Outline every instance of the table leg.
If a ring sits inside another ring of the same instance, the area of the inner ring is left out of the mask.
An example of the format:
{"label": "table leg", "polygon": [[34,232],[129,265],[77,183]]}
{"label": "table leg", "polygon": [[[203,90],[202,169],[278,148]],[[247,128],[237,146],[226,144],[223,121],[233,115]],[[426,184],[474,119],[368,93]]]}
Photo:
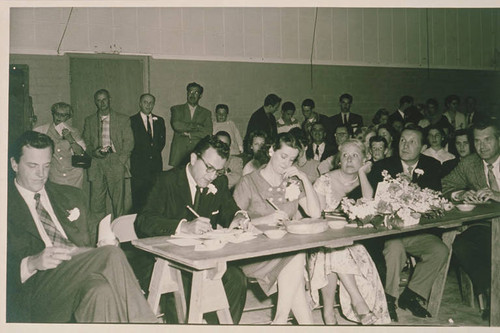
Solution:
{"label": "table leg", "polygon": [[176,310],[179,322],[180,323],[185,323],[186,317],[186,304],[183,285],[180,270],[170,266],[166,260],[161,258],[156,258],[156,262],[154,267],[149,289],[148,301],[155,314],[159,314],[159,304],[161,295],[172,291],[174,294],[176,305]]}
{"label": "table leg", "polygon": [[500,258],[500,218],[492,218],[492,240],[491,249],[492,253],[491,264],[491,283],[490,298],[491,302],[490,307],[490,326],[500,326]]}
{"label": "table leg", "polygon": [[216,268],[200,271],[193,271],[192,285],[189,312],[188,323],[201,323],[203,318],[204,313],[216,311],[219,319],[220,324],[233,324],[229,310],[229,306],[224,288],[221,280],[222,276],[226,270],[226,263],[221,263]]}
{"label": "table leg", "polygon": [[455,228],[454,230],[445,231],[442,236],[443,243],[448,247],[449,251],[449,255],[445,264],[441,270],[440,270],[432,287],[431,292],[429,297],[427,309],[433,317],[437,317],[439,312],[440,305],[442,298],[447,277],[447,273],[449,268],[451,256],[452,256],[452,247],[455,237],[458,232]]}

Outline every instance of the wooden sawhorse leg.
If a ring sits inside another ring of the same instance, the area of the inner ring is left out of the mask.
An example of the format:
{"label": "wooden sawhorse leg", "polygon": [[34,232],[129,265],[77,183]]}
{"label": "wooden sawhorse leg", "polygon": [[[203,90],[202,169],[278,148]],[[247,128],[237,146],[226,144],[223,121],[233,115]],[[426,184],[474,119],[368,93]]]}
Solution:
{"label": "wooden sawhorse leg", "polygon": [[226,263],[219,263],[217,267],[211,269],[199,271],[191,270],[193,275],[189,311],[188,323],[201,323],[203,318],[204,313],[216,311],[220,324],[233,324],[229,310],[229,306],[224,288],[221,279],[226,270]]}
{"label": "wooden sawhorse leg", "polygon": [[449,268],[451,256],[452,256],[452,247],[455,237],[458,232],[455,228],[444,232],[442,236],[443,243],[448,247],[449,253],[447,261],[443,267],[438,274],[434,283],[432,287],[431,292],[429,297],[427,309],[433,317],[437,317],[438,314],[447,277],[447,273]]}
{"label": "wooden sawhorse leg", "polygon": [[160,258],[156,258],[149,289],[148,302],[155,314],[159,315],[159,304],[161,295],[165,293],[173,292],[174,294],[176,305],[176,310],[179,322],[180,323],[186,323],[186,304],[183,285],[180,270],[169,265],[167,260]]}

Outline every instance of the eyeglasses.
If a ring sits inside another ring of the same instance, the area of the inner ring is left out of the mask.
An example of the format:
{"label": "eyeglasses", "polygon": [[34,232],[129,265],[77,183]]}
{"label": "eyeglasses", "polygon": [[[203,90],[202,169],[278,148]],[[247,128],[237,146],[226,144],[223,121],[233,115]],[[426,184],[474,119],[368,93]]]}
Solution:
{"label": "eyeglasses", "polygon": [[199,159],[203,162],[206,168],[206,172],[209,173],[216,173],[218,177],[223,175],[226,173],[226,169],[225,168],[219,169],[217,169],[212,166],[205,161],[202,156],[198,154]]}
{"label": "eyeglasses", "polygon": [[71,117],[71,114],[69,113],[65,113],[53,112],[53,115],[56,116],[63,118],[67,118]]}

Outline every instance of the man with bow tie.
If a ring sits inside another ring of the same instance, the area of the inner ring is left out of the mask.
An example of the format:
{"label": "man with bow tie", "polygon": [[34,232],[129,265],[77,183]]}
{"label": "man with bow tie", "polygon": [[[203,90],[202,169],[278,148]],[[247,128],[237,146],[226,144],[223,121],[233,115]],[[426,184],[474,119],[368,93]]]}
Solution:
{"label": "man with bow tie", "polygon": [[154,183],[155,178],[158,173],[162,171],[163,166],[162,161],[162,151],[165,146],[165,140],[166,131],[164,119],[152,113],[155,105],[155,96],[146,92],[140,96],[139,103],[140,111],[130,117],[130,121],[134,139],[134,146],[130,158],[131,185],[132,195],[133,211],[137,213],[141,210]]}
{"label": "man with bow tie", "polygon": [[[170,235],[181,233],[196,234],[202,234],[217,228],[217,225],[227,228],[233,223],[237,225],[241,219],[247,219],[246,213],[239,210],[228,188],[228,182],[224,167],[229,156],[229,146],[219,140],[214,136],[207,136],[199,141],[190,155],[190,161],[186,165],[163,172],[158,177],[143,209],[138,215],[134,225],[139,238]],[[234,323],[238,323],[241,317],[246,298],[246,278],[242,271],[235,265],[228,264],[227,269],[221,279],[224,286],[229,304],[229,309]],[[189,300],[191,276],[184,274],[186,296]]]}
{"label": "man with bow tie", "polygon": [[127,322],[152,323],[157,321],[144,297],[124,254],[117,246],[100,244],[95,248],[96,242],[86,206],[87,200],[81,190],[75,187],[47,182],[54,146],[53,142],[47,135],[28,130],[13,145],[9,155],[12,168],[16,174],[14,181],[9,183],[8,191],[7,246],[7,322]]}
{"label": "man with bow tie", "polygon": [[[476,152],[462,159],[457,166],[447,176],[442,179],[443,193],[454,201],[476,203],[483,203],[490,200],[500,202],[500,128],[496,122],[483,120],[473,125],[473,133]],[[471,225],[455,239],[453,246],[453,252],[460,264],[472,280],[475,293],[488,297],[491,280],[491,223],[478,223]],[[489,308],[483,309],[482,315],[485,320],[489,316]]]}
{"label": "man with bow tie", "polygon": [[[398,321],[396,309],[396,300],[399,296],[398,303],[399,307],[410,310],[417,317],[431,317],[430,313],[423,306],[430,294],[431,289],[439,271],[445,265],[449,252],[448,248],[438,236],[428,233],[418,233],[408,236],[389,237],[385,240],[383,252],[386,264],[386,276],[385,289],[389,313],[393,321]],[[428,188],[441,191],[440,172],[441,165],[438,161],[420,153],[425,149],[423,132],[420,127],[410,124],[402,131],[399,146],[399,156],[394,156],[380,160],[374,164],[368,178],[375,190],[379,182],[383,180],[382,171],[386,170],[394,179],[398,173],[404,173],[422,188]],[[407,253],[420,258],[416,266],[413,274],[407,286],[400,296],[399,292],[400,274],[407,260]]]}

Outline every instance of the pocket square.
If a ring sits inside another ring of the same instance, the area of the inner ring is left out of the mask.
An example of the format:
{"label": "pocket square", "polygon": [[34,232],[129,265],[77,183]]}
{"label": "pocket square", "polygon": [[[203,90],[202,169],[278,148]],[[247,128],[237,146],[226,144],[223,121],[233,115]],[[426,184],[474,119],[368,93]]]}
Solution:
{"label": "pocket square", "polygon": [[219,210],[217,210],[213,212],[212,211],[211,215],[215,215],[219,213]]}

